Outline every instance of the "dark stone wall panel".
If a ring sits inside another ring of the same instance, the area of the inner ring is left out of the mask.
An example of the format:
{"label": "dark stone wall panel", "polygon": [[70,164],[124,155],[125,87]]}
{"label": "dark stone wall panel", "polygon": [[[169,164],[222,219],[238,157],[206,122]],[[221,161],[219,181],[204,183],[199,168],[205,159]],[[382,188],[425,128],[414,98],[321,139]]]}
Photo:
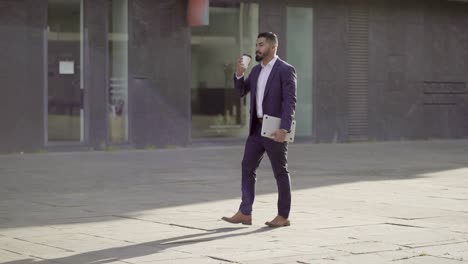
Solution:
{"label": "dark stone wall panel", "polygon": [[191,65],[190,61],[191,47],[190,29],[187,24],[186,17],[186,1],[180,0],[155,1],[151,0],[132,0],[130,4],[130,44],[129,57],[130,85],[129,90],[131,117],[132,142],[138,147],[144,147],[150,145],[158,147],[164,147],[170,145],[185,145],[189,143],[191,134],[190,91]]}
{"label": "dark stone wall panel", "polygon": [[0,152],[39,151],[44,144],[44,40],[47,11],[47,1],[41,0],[34,1],[30,0],[21,1],[17,0],[2,0],[0,4],[0,48],[0,81],[2,96],[0,96]]}

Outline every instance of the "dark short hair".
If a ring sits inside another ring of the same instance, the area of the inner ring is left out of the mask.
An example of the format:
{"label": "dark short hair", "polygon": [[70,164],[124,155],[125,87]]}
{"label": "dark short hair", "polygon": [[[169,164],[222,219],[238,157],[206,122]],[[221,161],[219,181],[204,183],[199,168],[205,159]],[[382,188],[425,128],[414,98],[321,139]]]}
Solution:
{"label": "dark short hair", "polygon": [[278,43],[278,38],[276,34],[272,32],[263,32],[258,35],[257,39],[260,38],[264,38],[268,41],[273,43],[277,45]]}

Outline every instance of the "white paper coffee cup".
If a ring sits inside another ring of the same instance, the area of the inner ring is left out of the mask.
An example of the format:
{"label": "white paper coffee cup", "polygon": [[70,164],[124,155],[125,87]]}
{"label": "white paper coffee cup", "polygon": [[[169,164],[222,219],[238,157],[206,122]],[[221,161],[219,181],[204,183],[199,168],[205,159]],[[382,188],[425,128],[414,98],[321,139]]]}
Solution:
{"label": "white paper coffee cup", "polygon": [[250,55],[244,54],[242,56],[242,62],[241,66],[246,69],[248,68],[252,58],[251,57]]}

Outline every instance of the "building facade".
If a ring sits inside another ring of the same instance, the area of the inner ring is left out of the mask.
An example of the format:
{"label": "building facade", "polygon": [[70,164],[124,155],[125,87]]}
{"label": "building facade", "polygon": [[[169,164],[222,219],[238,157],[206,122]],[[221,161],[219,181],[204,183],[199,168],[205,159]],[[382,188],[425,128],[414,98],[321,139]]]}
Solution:
{"label": "building facade", "polygon": [[[273,31],[279,35],[279,56],[295,66],[298,74],[297,130],[299,141],[336,142],[468,138],[468,3],[461,1],[433,0],[283,0],[210,0],[208,7],[194,8],[202,1],[178,0],[0,0],[0,152],[33,152],[56,148],[82,147],[96,149],[127,145],[139,148],[162,148],[172,146],[186,146],[196,142],[244,139],[247,134],[248,98],[239,98],[233,87],[232,76],[236,59],[243,53],[254,54],[256,36],[261,31]],[[201,22],[193,23],[193,16],[204,16]]]}

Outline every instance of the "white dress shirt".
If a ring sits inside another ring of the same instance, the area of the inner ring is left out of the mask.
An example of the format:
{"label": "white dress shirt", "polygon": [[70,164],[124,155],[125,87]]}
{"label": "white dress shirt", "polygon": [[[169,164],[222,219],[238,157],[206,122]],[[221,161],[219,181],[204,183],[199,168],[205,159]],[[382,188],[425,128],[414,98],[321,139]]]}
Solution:
{"label": "white dress shirt", "polygon": [[260,64],[262,68],[258,79],[257,86],[256,103],[257,117],[259,118],[263,118],[263,109],[262,105],[264,97],[265,90],[267,82],[273,67],[279,56],[275,56],[267,65]]}
{"label": "white dress shirt", "polygon": [[[263,108],[262,106],[264,95],[265,90],[268,79],[272,69],[278,58],[276,54],[271,61],[266,65],[261,64],[262,69],[261,70],[258,80],[257,84],[256,105],[257,113],[256,113],[258,118],[263,118]],[[236,76],[237,79],[241,79],[243,76]]]}

